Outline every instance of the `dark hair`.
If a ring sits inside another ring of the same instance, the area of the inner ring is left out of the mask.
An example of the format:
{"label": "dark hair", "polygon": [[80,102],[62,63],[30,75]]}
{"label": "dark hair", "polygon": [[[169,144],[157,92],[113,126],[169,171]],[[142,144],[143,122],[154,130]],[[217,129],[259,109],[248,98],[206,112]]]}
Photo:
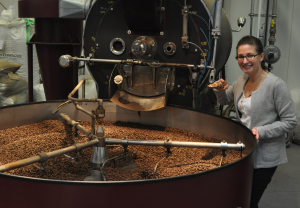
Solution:
{"label": "dark hair", "polygon": [[[264,50],[263,46],[261,42],[258,38],[251,36],[244,36],[238,43],[236,48],[236,52],[237,54],[237,50],[239,46],[244,45],[251,45],[255,46],[256,51],[259,55],[260,54],[264,52]],[[265,66],[265,62],[264,59],[261,63],[261,66],[263,70],[265,70],[268,68]]]}

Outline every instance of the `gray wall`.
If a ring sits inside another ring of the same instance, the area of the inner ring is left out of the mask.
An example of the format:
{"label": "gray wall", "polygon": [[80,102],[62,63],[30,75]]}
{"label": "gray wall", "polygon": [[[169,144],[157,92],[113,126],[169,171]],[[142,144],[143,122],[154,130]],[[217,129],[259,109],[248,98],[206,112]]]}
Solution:
{"label": "gray wall", "polygon": [[[7,10],[8,9],[10,5],[14,5],[14,6],[16,13],[16,17],[18,17],[18,0],[0,0],[0,1],[4,6],[4,8],[5,6]],[[0,15],[4,9],[2,5],[0,3]]]}
{"label": "gray wall", "polygon": [[[298,69],[300,61],[300,41],[297,37],[300,31],[299,23],[300,21],[300,0],[278,0],[277,7],[277,31],[275,36],[276,40],[275,45],[281,50],[281,57],[279,61],[273,65],[273,73],[278,76],[286,82],[291,90],[298,89],[300,88],[299,80],[300,74],[300,70]],[[232,50],[228,61],[226,65],[226,80],[231,84],[235,81],[242,72],[234,58],[235,56],[235,48],[238,41],[241,37],[250,34],[250,19],[249,15],[251,7],[251,0],[224,0],[224,8],[228,16],[230,22],[233,29],[237,29],[237,18],[243,15],[246,19],[246,25],[242,28],[241,32],[233,32],[233,41]],[[256,36],[257,34],[258,17],[253,17],[253,31],[252,35]],[[267,0],[262,0],[262,14],[266,13]],[[255,0],[254,13],[258,14],[259,6],[259,1]],[[272,13],[273,0],[270,0],[269,14]],[[261,17],[261,25],[265,22],[265,18]],[[267,26],[269,27],[270,20]]]}

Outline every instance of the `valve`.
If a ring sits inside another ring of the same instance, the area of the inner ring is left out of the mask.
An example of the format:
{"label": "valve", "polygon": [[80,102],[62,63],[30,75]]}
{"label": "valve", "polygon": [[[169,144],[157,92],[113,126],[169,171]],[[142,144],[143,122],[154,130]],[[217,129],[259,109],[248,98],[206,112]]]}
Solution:
{"label": "valve", "polygon": [[99,123],[97,124],[102,124],[103,120],[103,119],[105,116],[105,108],[104,110],[101,106],[99,110],[99,108],[95,110],[97,111],[95,113],[96,117],[96,121]]}

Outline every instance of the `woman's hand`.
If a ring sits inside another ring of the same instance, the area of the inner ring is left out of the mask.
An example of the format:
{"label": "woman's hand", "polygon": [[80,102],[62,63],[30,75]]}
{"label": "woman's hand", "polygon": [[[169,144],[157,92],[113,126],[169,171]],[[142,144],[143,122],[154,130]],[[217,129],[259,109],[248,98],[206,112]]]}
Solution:
{"label": "woman's hand", "polygon": [[252,131],[253,135],[255,135],[257,142],[258,144],[259,142],[259,133],[257,129],[255,128],[253,128]]}
{"label": "woman's hand", "polygon": [[217,89],[220,91],[224,91],[228,89],[228,84],[225,80],[221,79],[220,79],[216,82],[221,82],[223,84],[223,88]]}

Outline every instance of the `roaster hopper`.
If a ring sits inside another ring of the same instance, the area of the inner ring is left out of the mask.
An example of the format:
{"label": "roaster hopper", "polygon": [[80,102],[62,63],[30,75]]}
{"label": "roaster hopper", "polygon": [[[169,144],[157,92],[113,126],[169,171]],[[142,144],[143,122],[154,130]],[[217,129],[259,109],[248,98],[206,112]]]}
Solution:
{"label": "roaster hopper", "polygon": [[[211,170],[195,174],[171,178],[136,181],[104,182],[87,182],[48,180],[9,175],[1,173],[0,178],[1,187],[0,192],[1,198],[0,207],[42,207],[46,208],[61,207],[87,207],[91,206],[112,207],[126,206],[137,207],[248,207],[249,203],[253,168],[253,151],[256,144],[255,139],[250,131],[240,124],[221,117],[191,110],[170,106],[154,111],[140,113],[122,108],[110,102],[103,102],[106,112],[105,120],[110,121],[138,122],[143,124],[158,125],[183,129],[202,134],[232,143],[243,142],[246,147],[244,151],[247,155],[236,162]],[[50,119],[59,119],[58,114],[52,116],[52,110],[62,103],[61,101],[53,101],[4,107],[0,108],[1,119],[0,124],[1,129],[38,122]],[[69,114],[74,120],[90,120],[90,117],[75,109],[73,105],[67,105],[60,111]],[[89,110],[94,109],[98,106],[94,103],[83,103],[82,106]]]}

